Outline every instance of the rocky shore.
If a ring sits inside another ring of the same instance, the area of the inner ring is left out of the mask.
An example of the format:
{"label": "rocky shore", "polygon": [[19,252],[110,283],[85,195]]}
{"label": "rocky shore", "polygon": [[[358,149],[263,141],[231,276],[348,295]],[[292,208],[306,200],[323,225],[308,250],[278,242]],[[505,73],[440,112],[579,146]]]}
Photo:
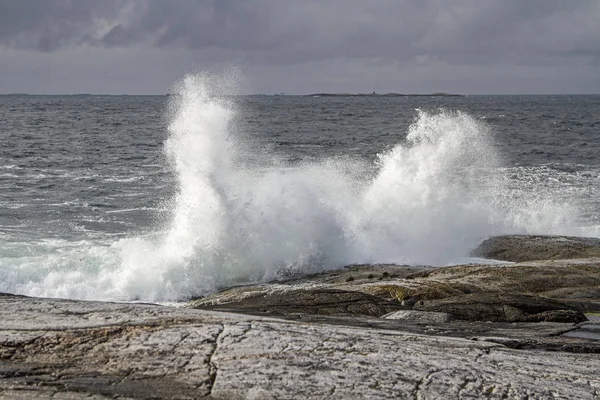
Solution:
{"label": "rocky shore", "polygon": [[600,240],[585,238],[534,236],[501,236],[488,239],[472,252],[474,256],[512,262],[503,264],[471,264],[439,268],[391,265],[353,265],[339,270],[268,283],[233,287],[188,303],[185,307],[177,308],[146,304],[91,302],[0,295],[0,399],[76,399],[83,398],[164,399],[387,398],[427,399],[450,398],[565,398],[592,399],[600,397],[600,317]]}

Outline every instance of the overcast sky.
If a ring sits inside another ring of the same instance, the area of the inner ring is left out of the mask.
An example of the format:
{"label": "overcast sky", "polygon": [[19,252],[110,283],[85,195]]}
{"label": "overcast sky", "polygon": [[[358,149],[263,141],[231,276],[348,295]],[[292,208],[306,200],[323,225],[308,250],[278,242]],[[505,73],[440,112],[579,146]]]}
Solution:
{"label": "overcast sky", "polygon": [[370,92],[375,83],[378,92],[426,93],[439,91],[469,94],[540,93],[600,93],[600,0],[180,0],[176,1],[156,0],[0,0],[0,93],[54,93],[163,94],[186,73],[203,69],[218,70],[234,65],[241,70],[251,93]]}

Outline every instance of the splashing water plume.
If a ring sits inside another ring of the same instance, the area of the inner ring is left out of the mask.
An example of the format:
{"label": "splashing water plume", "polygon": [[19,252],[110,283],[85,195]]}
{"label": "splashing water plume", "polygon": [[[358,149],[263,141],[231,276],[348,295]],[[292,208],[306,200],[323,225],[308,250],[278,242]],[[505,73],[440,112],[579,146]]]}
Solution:
{"label": "splashing water plume", "polygon": [[[181,300],[239,282],[274,278],[284,275],[330,269],[351,263],[372,262],[419,263],[443,265],[463,257],[485,236],[508,232],[559,232],[573,220],[576,209],[512,191],[510,182],[504,175],[488,128],[465,113],[441,111],[433,114],[419,110],[405,140],[377,158],[376,169],[366,167],[362,161],[324,160],[320,162],[283,166],[274,157],[257,156],[234,129],[236,109],[231,94],[238,82],[235,77],[220,78],[204,74],[185,77],[171,101],[171,121],[165,150],[178,180],[178,192],[171,205],[172,216],[165,233],[120,240],[108,247],[92,246],[48,257],[46,269],[39,270],[33,261],[19,264],[22,275],[0,289],[29,295],[79,298],[162,301]],[[70,260],[76,257],[86,261],[86,270]]]}

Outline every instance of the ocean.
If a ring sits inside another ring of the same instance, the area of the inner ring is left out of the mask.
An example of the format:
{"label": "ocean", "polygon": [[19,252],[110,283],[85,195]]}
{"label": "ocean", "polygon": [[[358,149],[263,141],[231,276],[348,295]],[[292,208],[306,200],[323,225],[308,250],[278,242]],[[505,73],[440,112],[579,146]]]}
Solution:
{"label": "ocean", "polygon": [[600,236],[600,95],[405,97],[232,96],[215,77],[188,76],[170,96],[0,96],[0,292],[49,297],[104,300],[170,302],[205,295],[227,286],[337,268],[354,263],[390,263],[440,266],[469,261],[469,251],[487,236],[513,233]]}

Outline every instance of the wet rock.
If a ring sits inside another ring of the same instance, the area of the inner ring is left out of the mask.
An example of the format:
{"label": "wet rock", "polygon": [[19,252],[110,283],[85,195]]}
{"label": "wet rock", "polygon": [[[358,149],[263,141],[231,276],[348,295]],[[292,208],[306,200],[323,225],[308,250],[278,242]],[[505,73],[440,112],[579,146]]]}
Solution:
{"label": "wet rock", "polygon": [[564,334],[566,337],[570,337],[587,339],[591,339],[600,342],[600,318],[595,317],[597,318],[590,321],[584,322],[578,325],[577,329],[574,329]]}
{"label": "wet rock", "polygon": [[389,300],[397,300],[397,297],[385,295],[379,297],[379,292],[388,292],[384,290],[373,289],[374,293],[370,293],[367,289],[363,290],[362,285],[376,283],[373,287],[384,286],[389,282],[405,278],[409,279],[414,276],[434,270],[434,267],[421,267],[387,264],[378,264],[372,265],[362,264],[360,265],[351,265],[338,270],[334,270],[262,284],[246,285],[229,288],[202,298],[192,300],[187,305],[193,308],[211,308],[228,304],[245,303],[254,298],[260,298],[291,291],[303,291],[319,289],[333,289],[337,290],[359,292]]}
{"label": "wet rock", "polygon": [[414,309],[419,311],[440,312],[451,314],[459,319],[471,321],[516,322],[571,322],[576,323],[588,320],[583,313],[573,309],[569,305],[553,300],[540,297],[506,293],[488,294],[479,293],[436,300],[422,300],[415,304]]}
{"label": "wet rock", "polygon": [[277,281],[277,283],[287,285],[316,284],[337,285],[347,283],[349,278],[353,278],[350,282],[355,285],[359,284],[368,283],[374,280],[386,282],[385,281],[408,278],[424,274],[435,269],[434,267],[420,266],[414,266],[390,264],[357,264],[347,266],[343,268],[314,274]]}
{"label": "wet rock", "polygon": [[431,272],[423,282],[441,282],[449,286],[459,285],[475,287],[479,289],[471,293],[509,293],[535,295],[545,298],[551,298],[568,304],[571,308],[587,312],[600,311],[600,260],[594,259],[582,259],[578,260],[556,260],[529,262],[507,265],[466,265],[441,268]]}
{"label": "wet rock", "polygon": [[402,308],[398,302],[356,291],[347,291],[336,289],[319,288],[315,289],[294,289],[272,292],[255,293],[238,301],[232,301],[222,304],[211,303],[211,299],[203,299],[198,302],[191,303],[191,307],[218,310],[230,310],[252,312],[284,314],[298,313],[327,315],[336,314],[356,314],[373,316],[377,317]]}
{"label": "wet rock", "polygon": [[[347,313],[369,315],[383,315],[386,308],[393,307],[397,309],[412,309],[418,301],[437,300],[478,294],[484,297],[493,294],[507,294],[537,296],[541,299],[551,299],[561,302],[565,310],[588,312],[600,311],[600,259],[580,259],[576,260],[558,260],[527,262],[517,264],[495,265],[474,264],[435,268],[396,266],[354,266],[337,271],[329,271],[305,277],[269,283],[236,287],[191,302],[190,306],[195,308],[220,309],[243,312],[257,311],[279,313],[303,313],[318,314]],[[569,312],[563,314],[554,311],[543,317],[548,320],[578,319]],[[368,278],[372,275],[382,277],[383,280]],[[339,308],[332,305],[336,301],[340,302]],[[337,291],[347,292],[342,297]],[[357,277],[353,280],[348,280],[349,276]],[[356,306],[348,307],[354,301]],[[310,295],[301,295],[303,291]]]}
{"label": "wet rock", "polygon": [[362,290],[368,293],[386,298],[395,299],[401,301],[403,305],[412,305],[421,299],[440,299],[474,293],[479,293],[485,290],[475,285],[466,284],[459,282],[444,282],[437,280],[429,279],[428,276],[421,278],[413,278],[409,281],[405,280],[398,280],[383,284],[375,284],[356,288]]}
{"label": "wet rock", "polygon": [[600,239],[595,238],[557,236],[514,235],[507,235],[503,236],[497,236],[484,240],[477,248],[472,251],[472,256],[516,262],[539,260],[570,259],[600,257]]}

